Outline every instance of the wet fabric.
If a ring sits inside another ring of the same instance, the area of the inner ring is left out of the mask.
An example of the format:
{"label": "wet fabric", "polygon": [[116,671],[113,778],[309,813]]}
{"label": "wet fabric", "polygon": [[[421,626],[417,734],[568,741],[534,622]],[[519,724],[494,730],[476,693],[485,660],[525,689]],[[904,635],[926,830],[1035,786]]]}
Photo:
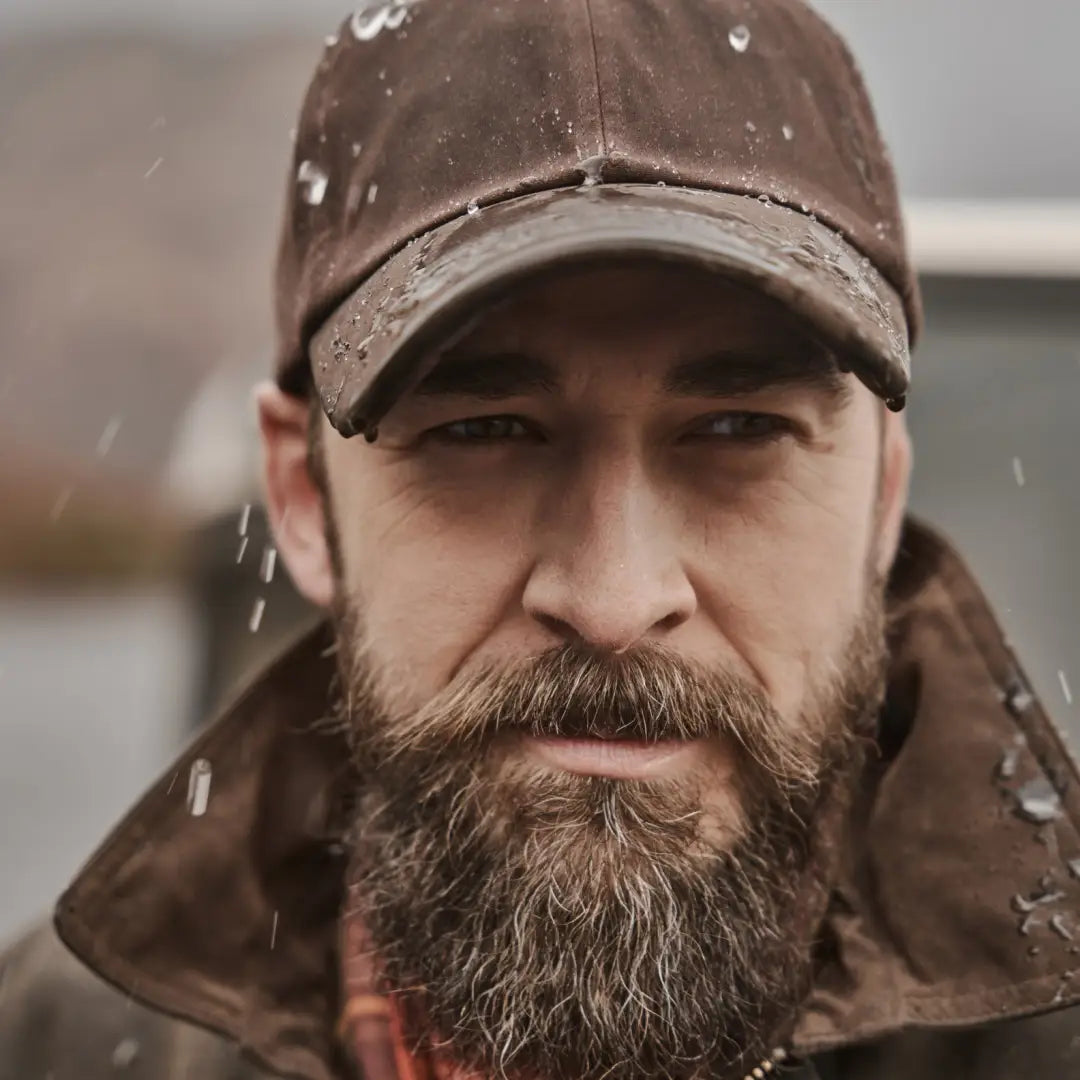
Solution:
{"label": "wet fabric", "polygon": [[[635,224],[622,212],[619,244],[663,256],[722,253],[726,272],[771,281],[766,291],[782,292],[876,393],[899,400],[908,386],[908,346],[918,335],[922,317],[917,278],[907,251],[895,177],[860,74],[842,39],[803,0],[679,0],[512,0],[490,5],[468,0],[375,0],[343,25],[326,50],[302,106],[287,193],[276,281],[277,381],[291,392],[306,392],[311,376],[332,423],[345,435],[362,431],[417,375],[412,366],[443,324],[519,274],[585,256],[580,247],[611,253],[609,186],[635,190],[638,203],[677,204],[665,217],[672,231],[684,218],[699,224],[675,237],[655,236],[648,217]],[[519,220],[549,209],[553,194],[565,224],[560,244],[556,228],[505,230],[505,214]],[[492,249],[513,264],[484,280],[485,255]],[[730,219],[726,238],[707,236],[724,213]],[[317,350],[311,338],[338,311]],[[476,238],[471,260],[460,242]]]}

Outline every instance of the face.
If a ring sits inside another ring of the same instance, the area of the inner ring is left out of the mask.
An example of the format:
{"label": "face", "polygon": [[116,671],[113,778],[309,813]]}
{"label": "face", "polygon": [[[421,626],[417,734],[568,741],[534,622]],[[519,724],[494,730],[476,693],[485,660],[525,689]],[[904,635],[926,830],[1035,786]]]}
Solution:
{"label": "face", "polygon": [[692,272],[657,266],[586,270],[526,287],[475,319],[437,358],[430,375],[386,416],[375,444],[321,432],[322,493],[304,467],[304,409],[265,390],[260,403],[267,448],[269,501],[283,555],[304,592],[333,608],[339,629],[343,717],[351,736],[359,787],[351,895],[393,984],[424,988],[424,1037],[448,1039],[458,1061],[516,1076],[708,1076],[761,1056],[803,993],[830,872],[821,836],[838,828],[858,756],[854,735],[872,719],[882,688],[882,578],[895,552],[910,456],[901,424],[768,299]]}

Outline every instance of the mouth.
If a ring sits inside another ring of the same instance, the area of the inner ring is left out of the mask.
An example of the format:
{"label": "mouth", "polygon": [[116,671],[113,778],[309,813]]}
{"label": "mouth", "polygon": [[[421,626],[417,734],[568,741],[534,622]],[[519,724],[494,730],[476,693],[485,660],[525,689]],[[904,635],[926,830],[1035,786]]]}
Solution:
{"label": "mouth", "polygon": [[703,739],[649,741],[608,737],[570,738],[523,735],[525,753],[547,767],[578,774],[601,776],[618,779],[650,779],[670,776],[688,767],[698,757]]}

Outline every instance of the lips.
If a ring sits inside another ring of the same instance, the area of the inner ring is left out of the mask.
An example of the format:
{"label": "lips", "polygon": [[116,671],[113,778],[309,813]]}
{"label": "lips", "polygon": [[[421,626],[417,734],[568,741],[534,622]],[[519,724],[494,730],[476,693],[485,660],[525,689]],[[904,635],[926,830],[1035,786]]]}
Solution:
{"label": "lips", "polygon": [[602,776],[620,779],[647,779],[670,775],[686,767],[700,751],[701,740],[673,740],[647,741],[613,737],[559,738],[524,736],[525,751],[545,766],[578,774]]}

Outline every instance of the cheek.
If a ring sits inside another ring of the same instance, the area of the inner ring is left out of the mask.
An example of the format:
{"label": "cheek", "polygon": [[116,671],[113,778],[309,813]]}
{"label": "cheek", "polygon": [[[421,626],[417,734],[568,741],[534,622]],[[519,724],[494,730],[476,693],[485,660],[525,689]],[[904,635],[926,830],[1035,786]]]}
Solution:
{"label": "cheek", "polygon": [[457,670],[488,637],[519,593],[528,565],[521,510],[502,499],[496,513],[488,501],[482,510],[461,492],[447,489],[433,495],[428,485],[395,485],[392,474],[368,484],[363,493],[337,506],[345,584],[349,596],[360,607],[372,657],[395,708],[412,709],[422,705],[449,682]]}
{"label": "cheek", "polygon": [[716,624],[784,716],[798,717],[811,684],[829,676],[838,662],[865,601],[868,560],[871,548],[876,464],[862,456],[805,462],[782,479],[749,489],[736,505],[713,510],[698,566],[697,593],[705,615]]}

